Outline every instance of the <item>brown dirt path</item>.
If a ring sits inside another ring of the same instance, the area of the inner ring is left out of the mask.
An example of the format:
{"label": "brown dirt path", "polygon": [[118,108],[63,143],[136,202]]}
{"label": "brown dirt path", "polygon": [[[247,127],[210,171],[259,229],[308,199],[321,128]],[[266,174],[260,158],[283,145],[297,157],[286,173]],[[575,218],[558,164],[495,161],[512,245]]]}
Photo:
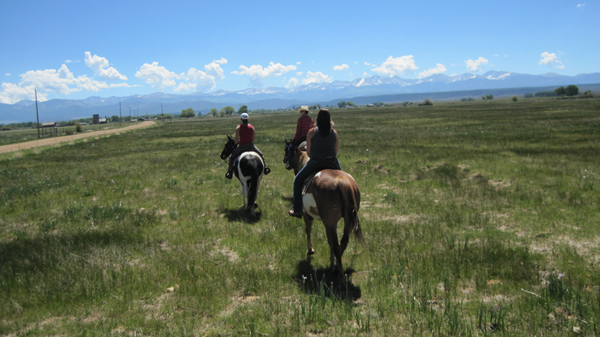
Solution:
{"label": "brown dirt path", "polygon": [[157,124],[153,121],[147,121],[126,127],[114,129],[97,131],[86,133],[80,133],[67,136],[56,137],[31,141],[20,143],[0,146],[0,154],[29,149],[56,144],[63,142],[72,141],[79,139],[110,134],[148,127]]}

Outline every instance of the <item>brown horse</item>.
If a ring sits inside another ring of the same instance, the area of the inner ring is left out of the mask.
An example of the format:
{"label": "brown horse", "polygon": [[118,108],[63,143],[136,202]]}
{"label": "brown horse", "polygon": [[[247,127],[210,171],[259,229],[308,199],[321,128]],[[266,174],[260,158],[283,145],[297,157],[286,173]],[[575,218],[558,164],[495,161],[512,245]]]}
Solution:
{"label": "brown horse", "polygon": [[[354,231],[355,236],[360,243],[364,243],[358,213],[360,205],[360,193],[359,188],[352,176],[341,170],[324,169],[315,174],[313,178],[307,180],[302,197],[303,203],[303,218],[305,222],[305,229],[307,236],[307,255],[314,254],[311,238],[312,226],[314,219],[321,220],[325,226],[327,236],[330,249],[330,268],[337,267],[340,276],[343,276],[342,256],[348,244],[350,233]],[[296,174],[310,160],[305,150],[306,146],[300,145],[295,151],[292,166]],[[342,239],[338,244],[337,225],[340,218],[344,219],[344,229]],[[286,141],[286,151],[288,151],[290,142]]]}

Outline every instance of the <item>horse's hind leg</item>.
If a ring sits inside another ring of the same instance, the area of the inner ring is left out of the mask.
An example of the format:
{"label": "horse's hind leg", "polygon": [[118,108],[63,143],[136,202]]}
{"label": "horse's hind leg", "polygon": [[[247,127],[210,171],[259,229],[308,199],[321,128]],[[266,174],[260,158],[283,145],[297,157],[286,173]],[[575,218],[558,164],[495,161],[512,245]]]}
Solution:
{"label": "horse's hind leg", "polygon": [[341,252],[342,256],[343,254],[346,249],[349,242],[350,233],[352,229],[352,221],[348,219],[344,218],[345,225],[343,235],[340,243],[341,245]]}
{"label": "horse's hind leg", "polygon": [[338,242],[338,238],[336,230],[336,224],[332,225],[325,224],[328,241],[330,248],[330,266],[333,271],[334,267],[334,262],[337,267],[340,276],[343,276],[342,255],[342,251],[340,246]]}

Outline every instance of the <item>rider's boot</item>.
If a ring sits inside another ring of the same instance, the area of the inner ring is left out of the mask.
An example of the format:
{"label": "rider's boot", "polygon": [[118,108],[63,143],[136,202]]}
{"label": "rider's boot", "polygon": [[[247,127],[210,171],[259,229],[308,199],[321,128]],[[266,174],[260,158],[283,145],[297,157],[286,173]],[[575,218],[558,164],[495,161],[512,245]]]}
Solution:
{"label": "rider's boot", "polygon": [[295,210],[294,209],[294,205],[292,205],[288,212],[288,215],[294,217],[298,218],[302,218],[302,210],[297,211]]}
{"label": "rider's boot", "polygon": [[269,175],[267,174],[271,173],[270,167],[269,169],[266,165],[265,165],[263,173],[266,175]]}

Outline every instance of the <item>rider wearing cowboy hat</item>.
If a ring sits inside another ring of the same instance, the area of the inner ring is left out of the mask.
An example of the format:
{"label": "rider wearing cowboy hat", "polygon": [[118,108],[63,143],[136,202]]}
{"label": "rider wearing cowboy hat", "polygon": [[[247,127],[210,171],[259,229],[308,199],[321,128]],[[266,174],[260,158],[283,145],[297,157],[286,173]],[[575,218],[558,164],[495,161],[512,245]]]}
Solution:
{"label": "rider wearing cowboy hat", "polygon": [[310,112],[308,106],[304,105],[297,110],[301,113],[301,117],[298,120],[295,134],[288,150],[288,156],[286,165],[286,169],[290,170],[292,167],[293,157],[295,149],[305,140],[309,131],[314,125],[314,121],[308,115]]}
{"label": "rider wearing cowboy hat", "polygon": [[228,179],[232,179],[233,165],[238,156],[244,152],[249,151],[253,151],[259,154],[263,161],[264,165],[264,174],[267,175],[272,171],[267,167],[264,157],[263,153],[253,144],[255,137],[255,132],[253,127],[248,121],[250,116],[246,113],[242,113],[240,117],[242,122],[236,128],[235,142],[237,146],[230,156],[228,170],[225,176]]}

